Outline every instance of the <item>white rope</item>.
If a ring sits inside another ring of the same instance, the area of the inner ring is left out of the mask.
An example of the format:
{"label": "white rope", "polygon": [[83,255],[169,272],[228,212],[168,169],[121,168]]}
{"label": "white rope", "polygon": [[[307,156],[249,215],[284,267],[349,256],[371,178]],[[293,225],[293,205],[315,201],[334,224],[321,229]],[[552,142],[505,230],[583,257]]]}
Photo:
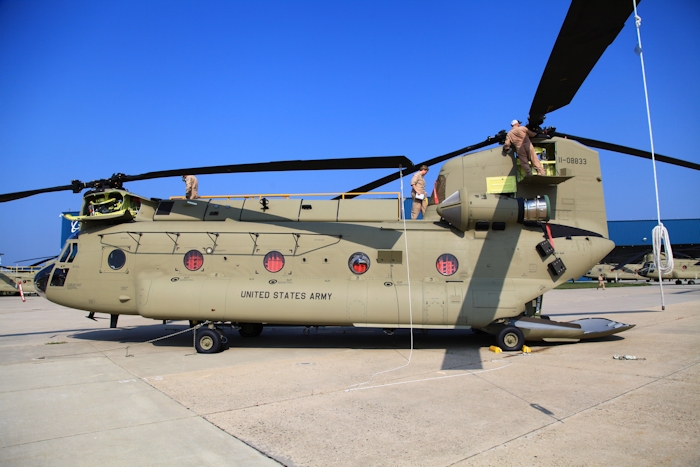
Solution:
{"label": "white rope", "polygon": [[[37,357],[36,360],[59,358],[76,357],[81,356],[109,352],[117,350],[126,350],[126,354],[125,357],[129,357],[134,356],[129,354],[129,348],[141,345],[152,343],[179,335],[193,330],[193,336],[196,336],[196,331],[203,326],[209,324],[209,321],[205,321],[187,329],[163,336],[142,342],[114,348],[97,350],[89,352],[48,356]],[[193,341],[193,348],[195,345]]]}
{"label": "white rope", "polygon": [[[656,200],[657,216],[658,225],[652,230],[653,244],[653,251],[655,263],[659,276],[659,282],[662,306],[662,310],[665,309],[662,274],[669,273],[673,270],[673,260],[670,239],[667,231],[661,222],[659,196],[655,154],[649,100],[642,47],[640,27],[641,27],[641,17],[637,15],[636,0],[632,0],[633,4],[638,43],[635,51],[640,57],[645,96],[648,123],[650,140]],[[666,263],[662,266],[660,258],[660,252],[662,239],[666,248]]]}
{"label": "white rope", "polygon": [[[410,273],[409,259],[406,223],[406,214],[403,200],[404,198],[404,189],[402,167],[399,168],[400,190],[401,195],[400,202],[400,210],[403,221],[403,231],[405,243],[406,259],[406,264],[408,287],[409,312],[410,326],[410,350],[409,355],[405,364],[391,369],[375,373],[365,382],[354,384],[348,388],[353,388],[364,385],[369,384],[376,376],[398,370],[407,367],[411,362],[414,345],[412,309],[412,299]],[[352,389],[347,389],[346,392],[350,390]]]}
{"label": "white rope", "polygon": [[[660,275],[663,274],[668,274],[672,272],[674,267],[674,263],[672,249],[668,233],[668,232],[661,222],[652,231],[652,243],[655,262]],[[665,247],[666,254],[665,263],[660,257],[661,247],[662,241]]]}

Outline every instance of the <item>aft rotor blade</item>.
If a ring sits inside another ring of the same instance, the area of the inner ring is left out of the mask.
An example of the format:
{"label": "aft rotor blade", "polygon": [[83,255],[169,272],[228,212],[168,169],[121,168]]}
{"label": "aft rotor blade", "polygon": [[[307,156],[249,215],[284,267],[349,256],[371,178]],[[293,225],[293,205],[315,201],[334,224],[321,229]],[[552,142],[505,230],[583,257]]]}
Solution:
{"label": "aft rotor blade", "polygon": [[[536,127],[542,123],[546,114],[569,104],[607,47],[612,43],[624,26],[625,22],[634,9],[631,0],[573,0],[551,53],[533,100],[530,111],[530,124]],[[528,54],[535,53],[530,44],[526,48],[518,49]]]}
{"label": "aft rotor blade", "polygon": [[[557,136],[575,140],[587,146],[621,153],[639,157],[652,160],[652,156],[650,152],[628,147],[600,141],[558,132],[554,132],[552,136]],[[700,170],[700,164],[693,162],[670,157],[655,153],[654,158],[658,161],[696,170]]]}
{"label": "aft rotor blade", "polygon": [[[444,161],[498,142],[504,142],[506,134],[505,131],[501,131],[500,133],[474,145],[468,146],[458,150],[428,160],[412,166],[403,171],[401,175],[405,176],[411,174],[419,170],[420,166],[425,165],[430,166]],[[348,193],[365,193],[375,189],[400,178],[400,174],[396,172],[359,187],[349,191]],[[349,199],[360,195],[354,194],[343,195],[344,199]],[[340,196],[333,199],[340,199]]]}
{"label": "aft rotor blade", "polygon": [[338,170],[347,170],[366,169],[412,167],[412,162],[404,156],[381,156],[379,157],[368,157],[333,159],[303,160],[295,160],[260,163],[239,164],[203,167],[151,172],[135,176],[126,175],[120,176],[123,182],[135,181],[176,176],[233,173],[273,172],[282,171]]}

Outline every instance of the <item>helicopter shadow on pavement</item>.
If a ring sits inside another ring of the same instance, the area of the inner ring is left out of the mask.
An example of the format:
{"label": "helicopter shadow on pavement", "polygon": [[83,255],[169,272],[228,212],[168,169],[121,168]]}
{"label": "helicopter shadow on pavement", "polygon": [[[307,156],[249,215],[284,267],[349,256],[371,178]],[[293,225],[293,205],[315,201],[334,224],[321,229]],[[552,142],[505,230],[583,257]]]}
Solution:
{"label": "helicopter shadow on pavement", "polygon": [[[223,328],[228,339],[226,352],[235,352],[237,348],[284,349],[359,349],[409,351],[411,343],[409,329],[398,329],[391,335],[386,335],[381,329],[345,327],[326,327],[310,328],[308,334],[304,333],[305,326],[271,326],[265,328],[259,336],[252,338],[242,338],[234,328]],[[441,366],[441,370],[459,370],[482,369],[481,358],[481,350],[492,345],[492,337],[467,330],[431,330],[426,333],[419,329],[413,329],[414,351],[444,351],[444,357]],[[70,335],[71,338],[89,341],[111,342],[125,345],[142,343],[186,330],[188,326],[169,323],[124,328],[87,330]],[[193,340],[191,332],[187,332],[151,343],[155,347],[193,349]]]}

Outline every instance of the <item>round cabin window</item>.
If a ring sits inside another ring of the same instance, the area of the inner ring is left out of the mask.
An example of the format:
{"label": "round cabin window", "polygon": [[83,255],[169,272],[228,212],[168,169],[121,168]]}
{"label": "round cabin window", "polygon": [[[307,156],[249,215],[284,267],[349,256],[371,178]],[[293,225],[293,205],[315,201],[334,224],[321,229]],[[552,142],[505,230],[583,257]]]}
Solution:
{"label": "round cabin window", "polygon": [[190,271],[195,271],[200,269],[203,265],[204,259],[202,253],[196,250],[190,250],[185,254],[184,259],[184,266]]}
{"label": "round cabin window", "polygon": [[274,273],[278,272],[283,269],[285,262],[284,256],[280,253],[276,251],[272,251],[267,254],[264,259],[264,266],[267,271]]}
{"label": "round cabin window", "polygon": [[450,254],[444,254],[438,257],[436,264],[436,267],[439,273],[444,276],[450,276],[456,273],[458,267],[458,263],[457,259],[454,255]]}
{"label": "round cabin window", "polygon": [[351,255],[350,259],[348,264],[351,271],[355,274],[359,275],[363,274],[368,271],[370,266],[370,262],[369,258],[366,254],[358,252]]}
{"label": "round cabin window", "polygon": [[107,260],[109,267],[113,270],[118,270],[122,268],[125,264],[126,260],[126,256],[123,250],[115,249],[109,255]]}

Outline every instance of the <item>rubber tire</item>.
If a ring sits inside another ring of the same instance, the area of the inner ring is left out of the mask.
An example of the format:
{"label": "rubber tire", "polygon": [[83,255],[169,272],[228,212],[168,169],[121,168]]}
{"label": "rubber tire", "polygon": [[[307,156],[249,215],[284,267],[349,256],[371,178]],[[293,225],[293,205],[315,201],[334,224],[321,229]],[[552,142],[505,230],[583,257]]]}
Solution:
{"label": "rubber tire", "polygon": [[195,341],[195,347],[197,352],[203,354],[212,354],[220,352],[222,349],[222,345],[221,336],[218,331],[214,329],[205,328],[198,331]]}
{"label": "rubber tire", "polygon": [[504,351],[517,351],[521,350],[524,343],[524,337],[522,332],[517,327],[511,326],[506,326],[498,334],[496,338],[498,347],[499,347]]}
{"label": "rubber tire", "polygon": [[263,329],[263,325],[260,323],[241,323],[238,331],[241,336],[245,338],[249,338],[256,337],[260,335]]}

